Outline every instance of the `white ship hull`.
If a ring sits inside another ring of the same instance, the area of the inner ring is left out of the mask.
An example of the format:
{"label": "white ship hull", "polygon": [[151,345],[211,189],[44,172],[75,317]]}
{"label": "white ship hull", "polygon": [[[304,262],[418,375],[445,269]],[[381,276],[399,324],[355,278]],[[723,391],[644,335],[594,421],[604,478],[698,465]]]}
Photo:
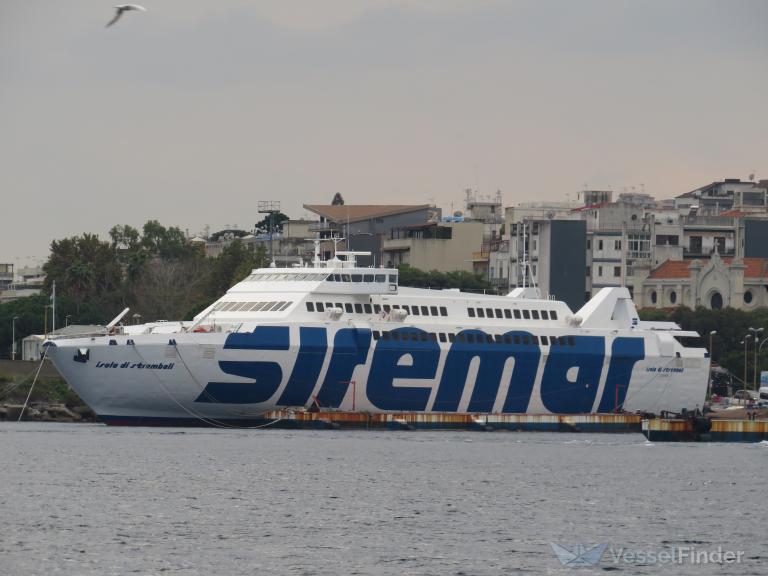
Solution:
{"label": "white ship hull", "polygon": [[[703,406],[710,359],[655,356],[644,342],[643,359],[613,358],[610,353],[590,358],[588,354],[552,353],[551,347],[539,346],[539,358],[514,357],[513,350],[497,350],[495,343],[477,344],[465,371],[451,371],[449,356],[456,353],[456,345],[436,343],[429,349],[408,350],[404,347],[395,350],[379,348],[385,342],[371,340],[368,350],[335,350],[331,344],[324,352],[302,353],[299,326],[288,328],[291,344],[286,350],[225,349],[227,334],[181,334],[148,336],[139,344],[126,335],[57,341],[47,352],[62,374],[86,403],[108,424],[190,424],[249,423],[259,421],[265,411],[280,407],[317,404],[324,408],[378,412],[400,411],[498,413],[506,412],[543,414],[626,411],[659,413]],[[590,336],[604,341],[609,353],[617,340],[628,336]],[[397,372],[422,369],[423,378],[397,378]],[[232,365],[244,372],[254,370],[255,378],[232,376]],[[76,361],[79,351],[88,349],[88,362]],[[496,369],[483,371],[482,363],[495,363]],[[589,370],[588,382],[577,372]],[[357,333],[370,334],[367,329],[354,328]],[[333,342],[338,334],[330,333],[327,341]],[[372,376],[372,367],[379,371],[380,377]],[[303,326],[323,331],[327,327]]]}

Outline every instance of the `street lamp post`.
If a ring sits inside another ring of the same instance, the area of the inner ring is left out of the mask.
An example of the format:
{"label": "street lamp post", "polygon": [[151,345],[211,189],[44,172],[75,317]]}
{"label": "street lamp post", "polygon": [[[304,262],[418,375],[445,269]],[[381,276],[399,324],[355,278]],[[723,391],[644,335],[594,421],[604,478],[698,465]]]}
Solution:
{"label": "street lamp post", "polygon": [[19,318],[19,316],[14,316],[12,319],[12,336],[11,359],[15,361],[16,349],[15,328],[15,324],[16,322]]}
{"label": "street lamp post", "polygon": [[712,365],[711,365],[713,358],[713,337],[718,331],[712,330],[709,335],[709,348],[710,364],[710,368],[708,374],[707,392],[706,397],[707,399],[711,398],[711,382],[712,378],[711,375]]}
{"label": "street lamp post", "polygon": [[764,338],[760,343],[758,347],[758,358],[764,344],[767,342],[768,342],[768,338]]}
{"label": "street lamp post", "polygon": [[763,331],[763,327],[755,329],[750,327],[749,331],[754,334],[754,355],[753,378],[753,387],[756,392],[757,390],[757,361],[759,338],[759,334]]}
{"label": "street lamp post", "polygon": [[741,343],[745,345],[744,360],[744,372],[743,385],[744,395],[746,396],[747,369],[747,349],[749,341],[749,334],[744,337],[744,339]]}

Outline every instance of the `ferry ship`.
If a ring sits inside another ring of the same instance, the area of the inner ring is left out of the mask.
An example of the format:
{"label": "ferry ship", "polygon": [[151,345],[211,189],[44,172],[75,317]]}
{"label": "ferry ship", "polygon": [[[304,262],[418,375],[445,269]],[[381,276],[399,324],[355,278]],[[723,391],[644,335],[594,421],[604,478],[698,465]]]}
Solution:
{"label": "ferry ship", "polygon": [[292,407],[374,412],[518,414],[653,413],[694,410],[704,405],[710,361],[705,348],[684,347],[681,340],[698,334],[681,330],[674,322],[641,322],[627,288],[604,288],[575,313],[564,302],[540,298],[532,288],[519,288],[506,295],[483,295],[451,289],[437,290],[400,287],[397,269],[359,267],[355,260],[363,252],[339,251],[330,260],[320,261],[318,247],[311,266],[257,269],[190,321],[162,321],[121,327],[117,318],[99,333],[47,340],[44,351],[75,391],[106,424],[121,425],[259,426],[269,410]]}

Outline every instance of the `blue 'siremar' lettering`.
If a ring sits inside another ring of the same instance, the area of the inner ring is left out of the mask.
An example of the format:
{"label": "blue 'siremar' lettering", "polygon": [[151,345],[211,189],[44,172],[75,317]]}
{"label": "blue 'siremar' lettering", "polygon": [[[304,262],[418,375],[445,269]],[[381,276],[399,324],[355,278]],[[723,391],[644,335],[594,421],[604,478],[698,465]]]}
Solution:
{"label": "blue 'siremar' lettering", "polygon": [[[329,347],[326,327],[300,327],[295,361],[282,391],[275,403],[279,406],[307,405],[317,385],[316,398],[321,407],[340,407],[356,368],[369,365],[367,383],[358,382],[358,393],[366,395],[369,402],[379,410],[456,412],[466,387],[471,386],[467,408],[469,412],[492,412],[501,390],[507,389],[500,406],[503,412],[526,412],[541,363],[542,350],[531,333],[513,330],[500,336],[491,336],[481,330],[462,330],[446,352],[442,372],[438,374],[442,350],[432,334],[411,326],[391,330],[388,338],[375,341],[372,349],[371,331],[366,328],[342,328],[335,332],[325,375],[321,378]],[[584,413],[593,410],[604,366],[606,339],[601,336],[572,335],[551,346],[542,369],[540,395],[543,406],[552,413]],[[228,335],[224,348],[228,350],[250,350],[256,353],[254,360],[218,361],[222,372],[251,380],[247,382],[209,382],[195,401],[228,404],[260,404],[273,399],[283,381],[283,370],[272,354],[258,354],[262,351],[291,351],[289,327],[261,326],[251,332]],[[634,365],[645,357],[644,340],[639,337],[618,337],[612,340],[610,360],[598,411],[609,412],[623,406]],[[473,366],[478,366],[474,382],[467,380]],[[434,390],[434,402],[428,405]]]}

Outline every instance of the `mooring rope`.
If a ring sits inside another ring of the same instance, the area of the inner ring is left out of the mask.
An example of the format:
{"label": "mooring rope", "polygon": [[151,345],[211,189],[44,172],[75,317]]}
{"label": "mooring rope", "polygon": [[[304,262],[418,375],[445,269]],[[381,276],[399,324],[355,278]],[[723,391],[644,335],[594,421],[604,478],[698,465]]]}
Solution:
{"label": "mooring rope", "polygon": [[27,407],[30,398],[33,390],[38,378],[44,362],[46,357],[48,348],[44,346],[44,351],[42,356],[41,361],[36,374],[31,385],[18,419],[17,422],[21,422],[21,420]]}

